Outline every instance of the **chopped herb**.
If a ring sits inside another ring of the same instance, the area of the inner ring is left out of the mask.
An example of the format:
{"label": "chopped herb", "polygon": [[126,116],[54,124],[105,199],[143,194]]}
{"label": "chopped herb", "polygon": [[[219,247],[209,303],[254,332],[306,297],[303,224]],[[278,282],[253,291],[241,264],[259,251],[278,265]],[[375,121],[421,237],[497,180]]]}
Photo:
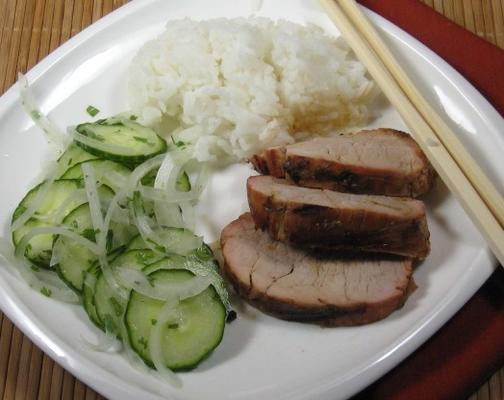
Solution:
{"label": "chopped herb", "polygon": [[89,240],[94,242],[96,240],[96,236],[95,231],[93,228],[86,228],[81,234],[83,237]]}
{"label": "chopped herb", "polygon": [[157,323],[157,319],[151,319],[151,323],[152,325],[156,325]]}
{"label": "chopped herb", "polygon": [[130,115],[129,119],[133,121],[136,121],[138,118],[138,116],[134,115]]}
{"label": "chopped herb", "polygon": [[40,293],[47,297],[51,297],[52,293],[52,291],[44,286],[40,291]]}
{"label": "chopped herb", "polygon": [[[113,245],[113,241],[114,235],[112,230],[109,230],[107,234],[106,241],[106,248],[107,252],[110,252],[112,249]],[[99,232],[99,230],[97,230],[96,234],[100,233]]]}
{"label": "chopped herb", "polygon": [[70,225],[73,228],[77,230],[79,227],[78,222],[77,220],[73,220]]}
{"label": "chopped herb", "polygon": [[213,254],[211,249],[207,246],[206,247],[205,245],[198,248],[194,251],[197,258],[198,258],[201,260],[205,261],[209,260],[213,258]]}
{"label": "chopped herb", "polygon": [[43,255],[47,258],[51,258],[52,254],[52,250],[46,250],[48,249],[42,251]]}
{"label": "chopped herb", "polygon": [[[157,174],[153,172],[146,175],[142,178],[141,183],[145,186],[153,186],[155,181],[156,175]],[[155,169],[154,171],[156,171]]]}
{"label": "chopped herb", "polygon": [[182,141],[178,140],[178,141],[175,140],[173,136],[171,136],[171,139],[174,145],[177,147],[182,149],[183,148],[186,146],[186,143]]}
{"label": "chopped herb", "polygon": [[101,111],[95,107],[91,105],[90,105],[86,108],[86,112],[91,116],[94,117]]}
{"label": "chopped herb", "polygon": [[144,337],[140,337],[138,341],[140,345],[141,344],[144,348],[145,349],[147,349],[148,342]]}
{"label": "chopped herb", "polygon": [[164,253],[166,253],[167,252],[165,247],[150,239],[145,240],[152,245],[153,245],[154,249],[159,252]]}
{"label": "chopped herb", "polygon": [[67,166],[71,165],[73,160],[71,157],[68,161]]}
{"label": "chopped herb", "polygon": [[37,120],[41,118],[42,114],[37,110],[32,110],[30,114],[33,119]]}
{"label": "chopped herb", "polygon": [[82,133],[89,137],[96,140],[104,142],[104,138],[102,136],[98,135],[94,132],[90,130],[86,130]]}
{"label": "chopped herb", "polygon": [[142,251],[138,251],[140,252],[137,252],[135,257],[137,262],[144,265],[148,265],[153,257],[153,254],[149,252]]}
{"label": "chopped herb", "polygon": [[147,143],[147,139],[142,137],[137,136],[133,136],[133,139],[139,142],[146,143]]}
{"label": "chopped herb", "polygon": [[117,330],[117,328],[113,318],[110,314],[105,314],[104,317],[104,324],[105,332],[116,332]]}
{"label": "chopped herb", "polygon": [[168,324],[167,327],[169,329],[177,329],[179,326],[179,324],[175,323],[171,323],[173,324]]}
{"label": "chopped herb", "polygon": [[115,314],[117,317],[121,317],[123,313],[123,306],[119,303],[117,299],[113,297],[110,297],[109,299],[109,303],[111,304],[114,309]]}
{"label": "chopped herb", "polygon": [[40,270],[40,268],[34,265],[31,265],[30,268],[35,272],[39,272]]}

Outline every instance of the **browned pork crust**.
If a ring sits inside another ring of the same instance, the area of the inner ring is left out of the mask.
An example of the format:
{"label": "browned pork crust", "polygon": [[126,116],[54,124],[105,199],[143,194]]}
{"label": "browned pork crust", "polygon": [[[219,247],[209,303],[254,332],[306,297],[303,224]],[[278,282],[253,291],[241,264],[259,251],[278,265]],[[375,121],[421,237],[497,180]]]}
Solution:
{"label": "browned pork crust", "polygon": [[361,195],[298,187],[284,180],[266,176],[257,176],[248,178],[247,185],[248,201],[253,219],[257,227],[268,232],[273,239],[306,248],[322,248],[334,250],[349,250],[355,252],[376,252],[393,254],[422,259],[428,255],[430,248],[429,237],[424,204],[418,200],[406,198],[366,195]]}
{"label": "browned pork crust", "polygon": [[405,132],[383,128],[329,137],[321,137],[283,147],[277,147],[268,149],[250,159],[256,170],[261,173],[291,180],[301,186],[333,190],[352,193],[362,193],[395,196],[417,197],[429,191],[433,184],[435,174],[433,169],[417,143]]}
{"label": "browned pork crust", "polygon": [[315,323],[332,326],[366,324],[383,318],[402,306],[415,286],[412,276],[412,265],[409,259],[388,257],[344,258],[319,258],[280,242],[274,242],[267,233],[255,229],[251,215],[247,213],[231,223],[222,231],[221,240],[224,262],[222,266],[223,272],[232,283],[239,295],[256,307],[272,315],[282,319]]}

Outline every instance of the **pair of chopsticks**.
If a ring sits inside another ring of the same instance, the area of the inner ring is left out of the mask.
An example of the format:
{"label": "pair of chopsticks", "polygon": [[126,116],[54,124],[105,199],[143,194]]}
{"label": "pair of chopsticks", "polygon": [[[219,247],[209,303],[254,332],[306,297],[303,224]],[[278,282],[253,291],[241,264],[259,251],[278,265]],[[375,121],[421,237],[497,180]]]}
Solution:
{"label": "pair of chopsticks", "polygon": [[382,40],[379,35],[354,0],[320,0],[328,15],[335,24],[357,56],[367,69],[385,95],[397,110],[410,130],[412,136],[418,143],[441,178],[460,203],[487,242],[500,263],[504,266],[504,199],[476,163],[454,133],[421,94]]}

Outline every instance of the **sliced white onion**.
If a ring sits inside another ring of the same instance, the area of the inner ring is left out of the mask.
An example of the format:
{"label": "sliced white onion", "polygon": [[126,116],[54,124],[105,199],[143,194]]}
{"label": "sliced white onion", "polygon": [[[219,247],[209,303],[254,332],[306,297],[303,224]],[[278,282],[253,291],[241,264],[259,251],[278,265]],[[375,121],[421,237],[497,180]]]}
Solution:
{"label": "sliced white onion", "polygon": [[109,229],[109,226],[105,227],[103,216],[101,212],[100,201],[98,191],[96,185],[96,181],[93,167],[87,163],[83,163],[81,169],[82,167],[86,192],[88,198],[89,206],[93,227],[96,233],[96,239],[100,252],[98,258],[102,271],[104,277],[111,289],[121,297],[125,298],[127,297],[127,293],[119,284],[116,280],[107,260],[107,251],[106,247],[107,243],[107,233]]}
{"label": "sliced white onion", "polygon": [[84,345],[91,350],[97,352],[116,353],[122,351],[122,342],[118,340],[116,336],[110,332],[101,333],[101,331],[96,335],[98,335],[96,344],[94,343],[84,337],[85,336],[80,335],[81,340]]}
{"label": "sliced white onion", "polygon": [[184,221],[185,226],[192,231],[194,231],[195,227],[195,215],[194,208],[195,207],[188,203],[183,202],[185,203],[179,203],[179,206],[182,212],[182,214]]}
{"label": "sliced white onion", "polygon": [[15,253],[17,257],[24,256],[25,251],[28,244],[31,239],[36,236],[48,234],[65,236],[72,240],[89,249],[93,254],[98,255],[101,253],[100,247],[95,243],[74,232],[67,228],[63,227],[37,227],[27,232],[23,237],[16,248]]}
{"label": "sliced white onion", "polygon": [[40,108],[37,104],[32,93],[26,77],[22,74],[18,72],[18,84],[20,88],[20,96],[23,107],[27,113],[38,127],[44,131],[48,141],[58,147],[60,151],[67,147],[70,142],[70,138],[61,131],[55,124],[51,122],[49,118],[41,112]]}
{"label": "sliced white onion", "polygon": [[53,267],[59,263],[61,259],[61,255],[60,252],[61,246],[53,246],[51,257],[49,265],[51,267]]}
{"label": "sliced white onion", "polygon": [[112,216],[111,221],[122,225],[131,225],[132,223],[130,219],[129,213],[128,209],[124,209],[120,207],[117,207],[114,211],[113,215]]}
{"label": "sliced white onion", "polygon": [[47,179],[42,183],[35,196],[31,201],[29,205],[25,211],[14,221],[11,227],[12,232],[16,230],[26,223],[40,207],[44,201],[50,188],[52,184],[56,178],[56,167],[53,165],[53,169],[49,171]]}
{"label": "sliced white onion", "polygon": [[166,367],[163,358],[163,345],[162,341],[163,337],[163,328],[168,321],[175,321],[179,322],[180,317],[177,309],[178,299],[172,299],[167,301],[161,309],[157,319],[157,323],[152,327],[149,339],[149,347],[151,359],[161,377],[175,387],[179,389],[182,385],[180,378],[170,369]]}
{"label": "sliced white onion", "polygon": [[185,260],[183,268],[189,270],[197,276],[207,276],[211,281],[211,283],[219,296],[228,313],[232,311],[232,307],[229,298],[229,294],[226,288],[226,285],[223,279],[217,270],[213,260],[209,260],[204,262],[193,255],[188,255]]}
{"label": "sliced white onion", "polygon": [[12,243],[8,239],[1,237],[0,238],[0,257],[1,257],[6,260],[9,264],[14,265],[18,262],[14,254],[14,249]]}
{"label": "sliced white onion", "polygon": [[116,273],[121,282],[124,286],[134,290],[143,295],[158,300],[166,301],[174,297],[182,300],[197,295],[206,289],[211,283],[210,277],[206,276],[196,276],[186,281],[175,284],[165,284],[158,282],[151,283],[143,272],[126,266],[117,270]]}
{"label": "sliced white onion", "polygon": [[[10,242],[4,238],[0,238],[0,256],[5,259],[15,272],[19,273],[31,288],[43,293],[50,293],[51,298],[65,302],[74,303],[78,303],[79,300],[75,293],[63,284],[53,272],[43,270],[32,267],[31,263],[24,257],[16,257]],[[21,249],[24,255],[28,241]]]}
{"label": "sliced white onion", "polygon": [[178,150],[171,151],[165,154],[163,161],[158,170],[154,183],[154,187],[158,189],[167,189],[175,186],[176,181],[179,175],[180,171],[183,167],[190,159],[189,153],[181,151],[177,149]]}
{"label": "sliced white onion", "polygon": [[96,184],[96,180],[93,167],[88,163],[83,163],[81,167],[83,174],[86,195],[88,200],[92,224],[96,234],[96,240],[98,244],[102,249],[102,253],[106,253],[105,243],[107,234],[104,230],[103,221],[103,216],[101,210],[100,198],[98,192]]}
{"label": "sliced white onion", "polygon": [[[142,205],[139,192],[134,193],[133,200],[130,204],[131,213],[133,217],[133,221],[137,228],[143,240],[149,248],[158,253],[173,253],[183,255],[185,255],[192,250],[199,248],[203,243],[201,238],[195,237],[192,239],[184,239],[184,241],[180,241],[174,242],[168,241],[159,234],[151,227],[149,218],[145,214]],[[163,247],[165,251],[159,251],[159,246]]]}
{"label": "sliced white onion", "polygon": [[104,219],[104,229],[108,230],[110,226],[110,223],[114,214],[119,207],[119,203],[123,201],[126,197],[131,197],[133,192],[142,178],[153,169],[159,167],[164,160],[165,156],[162,154],[148,160],[141,164],[133,170],[126,183],[120,191],[116,193],[110,203]]}
{"label": "sliced white onion", "polygon": [[[114,189],[120,189],[125,186],[128,178],[121,174],[116,171],[107,171],[102,174],[98,176],[97,177],[98,180],[103,183],[108,185]],[[113,190],[116,191],[118,190]]]}
{"label": "sliced white onion", "polygon": [[60,227],[39,227],[31,230],[24,235],[17,247],[15,253],[17,257],[20,272],[23,277],[31,287],[41,292],[49,290],[51,293],[51,298],[67,302],[78,302],[79,300],[75,293],[65,286],[53,272],[41,270],[34,271],[31,264],[24,256],[27,246],[33,237],[46,234],[61,235],[69,238],[88,248],[93,254],[98,254],[100,251],[99,247],[93,242],[66,228]]}
{"label": "sliced white onion", "polygon": [[[164,158],[164,155],[159,155],[146,161],[133,170],[131,174],[128,178],[125,185],[116,193],[110,202],[103,221],[103,231],[107,233],[110,228],[110,224],[116,215],[120,215],[121,211],[120,203],[131,196],[139,181],[148,173],[153,169],[159,167]],[[99,258],[102,271],[107,282],[118,293],[123,297],[127,297],[127,292],[121,289],[119,285],[115,281],[113,273],[110,268],[106,256],[101,256]],[[105,246],[107,242],[102,242],[101,245]]]}
{"label": "sliced white onion", "polygon": [[182,216],[181,210],[177,204],[166,204],[159,202],[154,202],[154,210],[157,222],[161,226],[173,227],[180,228],[184,228],[184,222]]}
{"label": "sliced white onion", "polygon": [[199,193],[195,191],[182,192],[180,191],[164,189],[159,189],[141,185],[140,184],[139,189],[142,194],[146,199],[170,204],[171,203],[177,203],[197,200],[199,196]]}

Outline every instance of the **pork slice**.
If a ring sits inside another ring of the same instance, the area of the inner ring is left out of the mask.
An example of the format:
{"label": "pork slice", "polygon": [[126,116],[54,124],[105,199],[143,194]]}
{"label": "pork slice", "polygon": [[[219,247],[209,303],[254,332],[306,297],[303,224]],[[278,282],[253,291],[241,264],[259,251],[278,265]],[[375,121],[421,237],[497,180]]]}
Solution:
{"label": "pork slice", "polygon": [[384,128],[328,137],[321,137],[283,147],[272,148],[252,157],[250,161],[259,172],[281,178],[287,178],[302,186],[354,193],[362,193],[395,196],[404,196],[417,197],[429,191],[433,184],[435,174],[433,169],[417,143],[406,133],[391,129]]}
{"label": "pork slice", "polygon": [[423,202],[409,198],[350,194],[318,189],[305,188],[292,185],[288,181],[267,176],[254,176],[247,180],[247,194],[251,213],[257,227],[268,232],[273,239],[308,248],[321,248],[330,250],[387,253],[422,259],[428,255],[430,249],[429,234]]}
{"label": "pork slice", "polygon": [[222,231],[221,242],[224,261],[222,268],[224,274],[232,283],[239,295],[253,305],[266,312],[282,319],[311,322],[332,326],[341,325],[356,325],[368,323],[384,318],[396,309],[402,306],[415,286],[412,276],[412,261],[404,258],[380,257],[373,256],[363,259],[319,258],[280,242],[273,241],[268,234],[256,229],[251,214],[247,213],[231,223]]}

